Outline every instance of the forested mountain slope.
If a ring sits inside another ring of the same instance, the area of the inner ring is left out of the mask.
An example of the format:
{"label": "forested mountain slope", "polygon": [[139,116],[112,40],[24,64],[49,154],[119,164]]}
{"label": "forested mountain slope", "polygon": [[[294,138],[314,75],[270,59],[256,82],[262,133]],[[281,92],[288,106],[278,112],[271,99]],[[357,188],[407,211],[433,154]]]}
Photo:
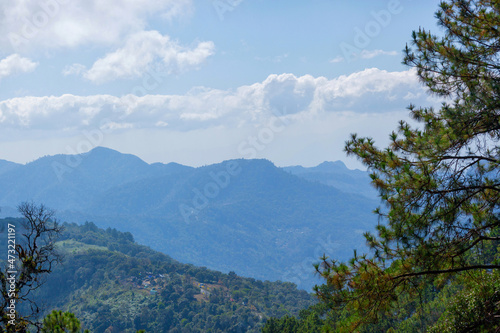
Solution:
{"label": "forested mountain slope", "polygon": [[[291,283],[261,281],[241,277],[232,272],[227,274],[177,262],[168,256],[141,245],[134,243],[132,235],[112,229],[102,230],[92,223],[86,223],[80,227],[75,224],[64,224],[64,231],[57,244],[57,251],[63,255],[62,264],[58,265],[48,277],[46,282],[36,293],[35,298],[47,313],[55,309],[72,312],[81,320],[84,327],[94,332],[135,332],[143,328],[148,332],[258,332],[268,317],[298,314],[299,310],[315,302],[312,296]],[[20,219],[0,219],[2,225],[9,223],[20,225]]]}

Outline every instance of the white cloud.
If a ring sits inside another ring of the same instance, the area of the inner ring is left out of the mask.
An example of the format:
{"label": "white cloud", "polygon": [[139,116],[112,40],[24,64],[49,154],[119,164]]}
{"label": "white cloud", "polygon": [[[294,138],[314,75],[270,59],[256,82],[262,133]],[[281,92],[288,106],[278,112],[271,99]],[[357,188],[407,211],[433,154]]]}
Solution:
{"label": "white cloud", "polygon": [[17,54],[13,54],[1,60],[0,61],[0,79],[17,73],[24,73],[33,71],[38,65],[38,63],[34,62],[27,58],[22,57]]}
{"label": "white cloud", "polygon": [[287,58],[288,58],[288,54],[282,54],[284,55],[280,55],[272,57],[268,56],[269,57],[255,57],[255,60],[263,62],[269,62],[280,63]]}
{"label": "white cloud", "polygon": [[340,56],[338,56],[330,60],[330,63],[339,63],[345,61],[344,57]]}
{"label": "white cloud", "polygon": [[0,45],[3,49],[12,47],[16,52],[40,48],[47,49],[65,47],[74,47],[90,43],[113,44],[123,36],[146,29],[148,18],[155,16],[170,19],[188,14],[192,11],[192,0],[164,0],[160,1],[150,0],[71,0],[46,0],[42,1],[0,1]]}
{"label": "white cloud", "polygon": [[62,72],[64,76],[73,75],[80,75],[84,73],[86,69],[87,68],[83,65],[79,64],[74,64],[72,65],[66,66]]}
{"label": "white cloud", "polygon": [[370,59],[378,56],[385,55],[391,56],[395,56],[399,55],[399,53],[395,51],[386,51],[378,49],[374,50],[364,50],[360,53],[360,57],[364,59]]}
{"label": "white cloud", "polygon": [[[172,40],[167,36],[162,35],[156,31],[143,31],[134,34],[128,37],[123,47],[111,53],[96,61],[90,69],[82,74],[83,76],[94,83],[100,83],[121,78],[130,78],[141,77],[147,71],[153,69],[160,72],[164,72],[168,74],[181,72],[198,66],[214,53],[215,46],[212,41],[198,43],[194,48],[190,48],[182,46],[176,41]],[[83,65],[75,64],[64,73],[74,73],[83,72]]]}
{"label": "white cloud", "polygon": [[184,17],[191,15],[193,13],[194,9],[192,5],[191,0],[184,0],[178,1],[178,0],[170,3],[170,6],[167,11],[164,11],[161,15],[162,18],[167,20],[170,22],[174,20],[175,18]]}
{"label": "white cloud", "polygon": [[[211,128],[222,126],[228,128],[252,124],[256,125],[261,124],[278,112],[283,117],[291,119],[313,118],[322,114],[348,112],[360,114],[379,114],[404,110],[409,102],[419,105],[435,105],[436,103],[419,83],[414,71],[390,72],[373,68],[346,76],[342,76],[332,79],[307,75],[299,77],[289,74],[271,75],[262,82],[240,87],[235,90],[221,90],[205,88],[194,89],[185,95],[148,95],[140,97],[131,95],[119,97],[108,95],[80,96],[68,95],[44,97],[24,97],[5,100],[0,102],[0,129],[52,131],[51,136],[58,132],[74,132],[89,128],[101,128],[107,125],[110,129],[131,128],[137,129],[158,128],[165,128],[178,131],[187,131]],[[414,97],[411,101],[407,100],[409,96]]]}
{"label": "white cloud", "polygon": [[[385,55],[388,56],[395,56],[399,55],[399,53],[395,51],[385,51],[383,50],[377,49],[375,50],[363,50],[358,54],[352,54],[355,58],[359,57],[363,59],[371,59],[376,57]],[[337,63],[344,62],[346,59],[342,56],[338,56],[328,61],[331,63]]]}

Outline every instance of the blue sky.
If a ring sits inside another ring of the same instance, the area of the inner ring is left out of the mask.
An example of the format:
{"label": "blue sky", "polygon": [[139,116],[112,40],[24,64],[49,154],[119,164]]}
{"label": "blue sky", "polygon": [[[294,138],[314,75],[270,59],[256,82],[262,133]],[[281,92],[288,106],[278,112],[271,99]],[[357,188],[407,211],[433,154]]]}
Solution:
{"label": "blue sky", "polygon": [[342,152],[344,142],[352,132],[374,137],[382,146],[399,119],[407,119],[407,104],[433,105],[437,103],[417,81],[414,71],[401,64],[402,50],[411,37],[411,32],[420,26],[438,32],[434,15],[439,1],[392,0],[388,1],[290,0],[108,0],[43,0],[4,2],[0,6],[0,158],[25,164],[43,155],[81,153],[99,145],[138,155],[148,162],[177,162],[195,166],[213,163],[232,158],[267,158],[279,165],[315,165],[325,160],[343,160],[350,168],[361,166]]}

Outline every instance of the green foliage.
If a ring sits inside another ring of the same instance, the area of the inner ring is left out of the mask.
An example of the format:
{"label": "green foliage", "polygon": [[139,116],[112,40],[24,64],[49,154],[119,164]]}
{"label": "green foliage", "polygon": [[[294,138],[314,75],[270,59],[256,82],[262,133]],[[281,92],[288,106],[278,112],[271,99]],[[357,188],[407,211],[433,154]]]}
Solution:
{"label": "green foliage", "polygon": [[[498,328],[498,323],[500,315],[500,281],[498,272],[491,274],[484,272],[475,272],[464,277],[463,283],[470,286],[457,294],[447,308],[443,315],[436,324],[428,331],[432,333],[465,332],[491,332]],[[479,281],[479,283],[472,283],[469,281]]]}
{"label": "green foliage", "polygon": [[45,333],[78,333],[81,327],[80,322],[73,313],[59,311],[53,310],[50,314],[45,317],[43,321],[42,332]]}
{"label": "green foliage", "polygon": [[266,323],[262,330],[262,333],[290,333],[297,332],[299,326],[299,322],[297,318],[292,316],[285,316],[280,319],[274,318],[270,318]]}

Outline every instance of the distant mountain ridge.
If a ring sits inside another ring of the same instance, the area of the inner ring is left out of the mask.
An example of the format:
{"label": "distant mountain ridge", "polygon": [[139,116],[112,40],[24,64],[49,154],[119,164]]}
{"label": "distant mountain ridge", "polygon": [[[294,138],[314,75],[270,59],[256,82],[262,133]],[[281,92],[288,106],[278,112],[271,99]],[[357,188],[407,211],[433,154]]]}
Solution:
{"label": "distant mountain ridge", "polygon": [[359,194],[363,195],[369,198],[376,199],[377,197],[377,192],[370,184],[370,179],[367,172],[359,170],[351,170],[346,167],[344,163],[340,161],[334,162],[324,162],[315,167],[308,167],[296,166],[284,167],[283,170],[300,177],[312,181],[314,181],[341,189],[345,192]]}
{"label": "distant mountain ridge", "polygon": [[[348,169],[340,162],[327,162],[313,168],[292,167],[280,169],[267,160],[233,160],[197,168],[189,167],[174,163],[164,164],[159,163],[149,164],[133,155],[123,154],[107,148],[98,147],[85,154],[48,156],[24,165],[17,165],[0,174],[0,200],[1,214],[11,212],[21,201],[32,200],[56,209],[59,219],[77,222],[94,221],[97,225],[132,232],[138,241],[170,255],[178,260],[227,272],[232,270],[241,275],[263,279],[292,281],[304,288],[310,288],[314,283],[312,263],[325,253],[345,260],[352,252],[353,248],[362,248],[365,243],[360,233],[375,226],[376,218],[371,212],[378,202],[363,194],[364,186],[369,187],[366,173]],[[351,181],[353,185],[347,189],[340,186]]]}
{"label": "distant mountain ridge", "polygon": [[4,160],[0,160],[0,174],[11,171],[16,168],[21,166],[23,165],[12,162]]}

